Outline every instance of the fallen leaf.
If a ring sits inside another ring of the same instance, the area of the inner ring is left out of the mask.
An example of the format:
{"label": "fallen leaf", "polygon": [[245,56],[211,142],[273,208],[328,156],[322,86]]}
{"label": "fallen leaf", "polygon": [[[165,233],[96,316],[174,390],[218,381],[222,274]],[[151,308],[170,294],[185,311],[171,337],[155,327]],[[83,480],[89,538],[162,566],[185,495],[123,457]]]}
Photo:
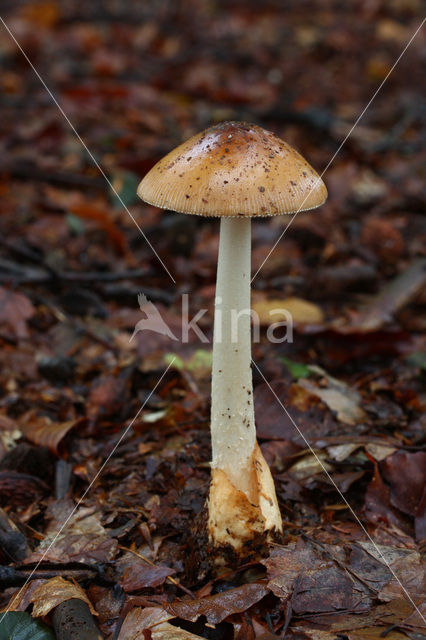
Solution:
{"label": "fallen leaf", "polygon": [[[49,505],[46,515],[50,520],[45,537],[34,551],[24,562],[37,562],[42,558],[47,561],[56,562],[78,562],[95,563],[110,562],[115,556],[118,543],[116,539],[110,537],[100,522],[100,513],[93,513],[93,509],[81,507],[74,511],[74,503],[70,500],[62,500]],[[58,531],[66,520],[67,524],[58,536]]]}
{"label": "fallen leaf", "polygon": [[119,583],[125,592],[130,592],[145,588],[156,587],[164,583],[168,576],[174,575],[175,571],[167,566],[161,565],[151,566],[142,560],[133,555],[125,569]]}
{"label": "fallen leaf", "polygon": [[199,640],[200,636],[192,634],[190,632],[175,626],[168,623],[162,623],[152,629],[151,634],[152,640]]}
{"label": "fallen leaf", "polygon": [[27,584],[18,589],[12,596],[10,600],[7,605],[7,611],[25,611],[29,606],[31,602],[31,598],[34,591],[41,585],[45,583],[46,579],[33,579],[35,580],[30,580]]}
{"label": "fallen leaf", "polygon": [[34,316],[36,311],[29,299],[21,293],[16,292],[0,287],[0,325],[6,325],[9,331],[15,336],[20,339],[24,338],[28,338],[29,334],[27,326],[27,320]]}
{"label": "fallen leaf", "polygon": [[288,321],[290,315],[293,322],[297,324],[319,324],[323,322],[324,318],[322,310],[315,304],[296,297],[291,297],[283,299],[260,300],[253,303],[252,310],[258,314],[261,326],[267,326],[279,322]]}
{"label": "fallen leaf", "polygon": [[59,423],[53,421],[47,416],[37,416],[32,410],[23,416],[20,421],[20,428],[27,439],[35,444],[48,447],[54,454],[58,454],[58,445],[68,432],[78,424],[82,420],[71,420]]}
{"label": "fallen leaf", "polygon": [[367,488],[365,495],[365,511],[367,518],[373,523],[384,522],[393,524],[404,531],[409,531],[410,529],[408,522],[391,504],[390,499],[390,491],[388,486],[383,482],[377,462],[374,462],[374,475]]}
{"label": "fallen leaf", "polygon": [[390,566],[394,575],[390,581],[381,589],[378,595],[379,599],[383,601],[389,601],[401,598],[406,598],[406,591],[410,594],[411,598],[418,603],[422,601],[426,588],[424,569],[418,551],[413,551],[410,553],[406,553],[392,562]]}
{"label": "fallen leaf", "polygon": [[410,452],[400,451],[389,457],[382,463],[381,468],[384,479],[390,486],[390,494],[391,504],[396,507],[401,511],[415,517],[426,483],[426,451]]}
{"label": "fallen leaf", "polygon": [[384,460],[389,456],[396,452],[396,448],[389,445],[381,445],[374,443],[367,443],[364,448],[376,461],[380,461]]}
{"label": "fallen leaf", "polygon": [[319,473],[323,473],[325,470],[329,472],[334,468],[326,462],[326,454],[321,452],[320,452],[315,456],[310,453],[305,455],[291,466],[288,471],[288,474],[296,480],[301,480],[312,476]]}
{"label": "fallen leaf", "polygon": [[185,630],[170,624],[167,621],[173,617],[162,609],[146,607],[148,608],[135,608],[130,611],[125,618],[117,640],[199,640],[200,636],[197,636]]}
{"label": "fallen leaf", "polygon": [[2,615],[0,621],[0,637],[6,640],[54,640],[55,637],[51,629],[41,622],[32,618],[27,612],[9,612]]}
{"label": "fallen leaf", "polygon": [[204,615],[209,623],[216,624],[221,622],[230,615],[246,611],[250,607],[262,599],[269,591],[268,587],[262,584],[256,583],[248,584],[200,599],[176,601],[164,604],[167,611],[175,616],[191,621],[195,621],[199,616]]}
{"label": "fallen leaf", "polygon": [[120,170],[115,172],[111,177],[111,181],[115,191],[120,195],[120,201],[117,197],[113,190],[109,193],[112,205],[116,208],[122,208],[124,202],[125,205],[129,206],[138,201],[137,188],[140,181],[140,177],[129,171]]}
{"label": "fallen leaf", "polygon": [[368,597],[364,585],[360,582],[354,581],[349,572],[345,572],[333,559],[340,552],[340,561],[345,560],[340,547],[322,544],[319,549],[300,538],[296,543],[292,543],[286,547],[277,546],[272,549],[270,557],[261,562],[266,566],[269,580],[268,586],[277,597],[286,599],[291,597],[293,611],[298,614],[309,613],[331,612],[341,609],[352,611],[360,610],[368,604]]}
{"label": "fallen leaf", "polygon": [[259,384],[254,391],[254,400],[257,430],[258,438],[277,440],[285,439],[302,444],[306,444],[293,423],[294,422],[309,441],[325,436],[331,431],[335,431],[338,423],[325,406],[314,396],[308,392],[298,384],[290,385],[284,381],[278,380],[270,383],[270,387],[266,384]]}
{"label": "fallen leaf", "polygon": [[46,615],[53,609],[63,602],[72,599],[78,599],[84,601],[88,606],[93,616],[97,614],[83,589],[77,583],[68,581],[58,576],[47,581],[36,589],[33,593],[30,600],[33,604],[33,610],[32,615],[35,617],[41,617]]}
{"label": "fallen leaf", "polygon": [[342,422],[352,425],[362,422],[366,419],[366,414],[359,405],[361,401],[361,396],[355,389],[351,388],[343,382],[331,376],[319,367],[313,366],[309,366],[311,371],[320,375],[327,380],[327,388],[319,387],[317,383],[313,381],[305,379],[299,381],[298,385],[319,398],[333,411],[337,413],[337,418]]}
{"label": "fallen leaf", "polygon": [[169,353],[165,354],[164,359],[165,364],[170,365],[179,370],[187,370],[193,375],[196,380],[206,378],[206,377],[210,378],[212,363],[212,351],[208,351],[203,349],[197,349],[191,356],[190,358],[185,360],[177,354],[173,353]]}
{"label": "fallen leaf", "polygon": [[345,444],[334,445],[327,447],[327,450],[329,457],[338,462],[342,462],[355,451],[360,447],[360,444],[354,443],[343,443]]}
{"label": "fallen leaf", "polygon": [[301,363],[295,362],[283,356],[280,359],[286,366],[295,380],[298,380],[299,378],[303,378],[310,377],[311,373],[308,367]]}
{"label": "fallen leaf", "polygon": [[93,534],[65,534],[47,550],[48,542],[52,538],[44,539],[44,544],[39,546],[26,560],[26,562],[36,562],[42,559],[47,561],[60,563],[65,562],[97,563],[111,562],[115,556],[118,544],[117,540],[113,539],[106,535],[100,536]]}

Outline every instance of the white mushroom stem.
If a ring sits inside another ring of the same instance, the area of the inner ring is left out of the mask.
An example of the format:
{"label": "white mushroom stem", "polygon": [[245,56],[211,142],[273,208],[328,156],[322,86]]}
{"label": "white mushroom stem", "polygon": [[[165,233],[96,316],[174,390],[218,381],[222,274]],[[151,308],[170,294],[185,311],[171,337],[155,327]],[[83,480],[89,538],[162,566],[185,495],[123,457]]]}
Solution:
{"label": "white mushroom stem", "polygon": [[250,500],[253,492],[251,467],[256,438],[254,414],[251,361],[251,326],[250,307],[251,253],[251,218],[226,218],[221,218],[215,309],[212,374],[212,398],[211,421],[212,451],[212,468],[224,471],[236,489],[243,491]]}

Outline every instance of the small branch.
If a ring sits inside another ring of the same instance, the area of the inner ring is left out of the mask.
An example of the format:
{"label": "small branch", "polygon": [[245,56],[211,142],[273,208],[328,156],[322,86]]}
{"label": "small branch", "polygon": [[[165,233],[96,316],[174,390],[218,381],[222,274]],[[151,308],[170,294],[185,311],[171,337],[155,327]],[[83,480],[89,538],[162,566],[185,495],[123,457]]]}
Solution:
{"label": "small branch", "polygon": [[74,598],[63,602],[54,609],[52,616],[52,620],[57,640],[103,640],[103,637],[96,625],[93,617],[90,612],[88,605],[84,601]]}

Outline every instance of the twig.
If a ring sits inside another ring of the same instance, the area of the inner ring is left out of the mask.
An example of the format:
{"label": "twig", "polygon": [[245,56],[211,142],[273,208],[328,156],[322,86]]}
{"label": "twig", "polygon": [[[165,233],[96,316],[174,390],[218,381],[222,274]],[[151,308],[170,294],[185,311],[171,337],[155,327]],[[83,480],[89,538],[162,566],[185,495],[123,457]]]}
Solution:
{"label": "twig", "polygon": [[83,600],[73,598],[60,603],[54,610],[52,616],[52,620],[57,640],[103,640],[103,637],[96,625],[88,606]]}
{"label": "twig", "polygon": [[104,180],[99,177],[95,177],[84,175],[58,171],[54,172],[50,170],[44,170],[37,167],[31,163],[25,163],[12,164],[4,168],[4,172],[17,179],[45,182],[62,186],[73,186],[81,188],[85,188],[105,191],[106,187]]}

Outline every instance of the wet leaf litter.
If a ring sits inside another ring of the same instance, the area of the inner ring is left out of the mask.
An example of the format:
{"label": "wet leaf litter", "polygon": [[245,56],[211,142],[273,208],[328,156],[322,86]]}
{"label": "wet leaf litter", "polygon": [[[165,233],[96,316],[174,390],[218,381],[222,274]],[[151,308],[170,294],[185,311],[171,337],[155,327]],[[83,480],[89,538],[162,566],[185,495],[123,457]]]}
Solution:
{"label": "wet leaf litter", "polygon": [[[318,456],[313,455],[259,373],[253,369],[257,438],[274,479],[285,535],[260,562],[241,563],[217,574],[203,553],[202,518],[209,485],[210,370],[218,232],[212,221],[162,213],[136,200],[135,188],[140,178],[166,153],[192,135],[219,121],[249,121],[271,130],[301,152],[317,170],[323,168],[416,27],[420,11],[416,2],[342,9],[312,3],[310,13],[293,3],[285,13],[274,2],[207,6],[196,2],[189,13],[167,2],[162,8],[64,5],[44,2],[18,4],[8,15],[21,41],[64,102],[64,107],[178,282],[176,290],[126,214],[119,207],[4,32],[0,39],[4,59],[1,137],[8,151],[1,177],[0,352],[0,534],[2,607],[12,605],[1,632],[61,637],[55,612],[64,604],[76,627],[84,620],[105,638],[327,638],[421,638],[423,621],[403,592],[405,587],[424,616],[421,554],[425,537],[424,454],[424,234],[420,213],[424,205],[421,144],[419,44],[415,43],[400,68],[325,176],[330,200],[318,213],[298,216],[253,281],[252,301],[261,318],[260,339],[252,344],[254,360]],[[210,342],[204,343],[191,331],[186,345],[158,333],[142,331],[129,341],[142,314],[136,297],[142,292],[155,305],[173,335],[181,335],[182,291],[190,291],[188,315],[207,309],[199,324]],[[256,273],[284,228],[279,217],[253,223],[252,274]],[[294,344],[271,344],[266,336],[271,311],[279,306],[295,315]],[[359,528],[324,468],[362,521],[380,552]],[[54,606],[41,623],[36,618],[37,593]],[[98,478],[97,474],[128,425],[132,425]],[[67,582],[66,601],[58,603],[58,579]],[[268,198],[267,182],[256,183],[258,198]],[[18,598],[18,592],[44,553],[44,559]],[[170,369],[152,396],[148,396],[170,362]],[[68,516],[68,527],[46,551]],[[79,499],[95,477],[94,485],[73,513]]]}

